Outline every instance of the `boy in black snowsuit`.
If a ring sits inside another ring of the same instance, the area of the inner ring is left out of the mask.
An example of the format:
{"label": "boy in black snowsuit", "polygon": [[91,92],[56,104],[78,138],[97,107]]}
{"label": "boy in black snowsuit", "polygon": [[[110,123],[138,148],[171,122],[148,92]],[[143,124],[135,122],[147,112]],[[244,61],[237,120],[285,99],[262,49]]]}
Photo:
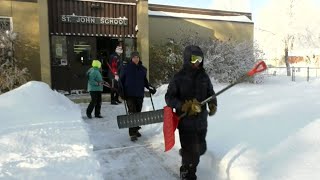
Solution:
{"label": "boy in black snowsuit", "polygon": [[181,148],[179,152],[182,158],[182,165],[180,168],[180,178],[186,180],[193,180],[197,179],[196,173],[197,167],[200,161],[200,156],[206,152],[207,147],[206,143],[207,125],[207,118],[208,114],[211,116],[215,114],[217,105],[217,99],[215,98],[208,102],[209,109],[209,113],[208,113],[206,104],[201,107],[200,102],[215,94],[212,84],[209,77],[203,67],[203,53],[200,47],[191,45],[186,47],[183,54],[184,62],[183,67],[179,72],[175,74],[173,78],[169,84],[165,98],[167,105],[176,109],[176,112],[179,116],[184,113],[188,114],[179,120],[178,128],[179,132]]}

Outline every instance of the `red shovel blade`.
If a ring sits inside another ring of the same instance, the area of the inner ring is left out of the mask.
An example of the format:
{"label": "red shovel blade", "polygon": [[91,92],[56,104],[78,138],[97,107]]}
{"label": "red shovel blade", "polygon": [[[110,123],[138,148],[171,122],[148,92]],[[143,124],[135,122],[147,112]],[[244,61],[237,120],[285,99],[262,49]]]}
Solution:
{"label": "red shovel blade", "polygon": [[175,143],[175,131],[178,125],[179,119],[178,121],[178,116],[174,113],[171,107],[167,106],[165,106],[164,109],[164,113],[163,130],[164,136],[165,152],[171,150]]}
{"label": "red shovel blade", "polygon": [[248,76],[252,76],[256,74],[257,73],[261,72],[267,69],[267,66],[264,61],[261,61],[257,63],[253,68],[254,69],[252,69],[248,72],[247,73]]}

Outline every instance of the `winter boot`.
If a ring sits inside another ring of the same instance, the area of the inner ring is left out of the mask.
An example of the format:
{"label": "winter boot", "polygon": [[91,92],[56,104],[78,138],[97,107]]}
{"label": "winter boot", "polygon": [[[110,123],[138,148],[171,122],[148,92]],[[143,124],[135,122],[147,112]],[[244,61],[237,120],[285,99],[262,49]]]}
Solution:
{"label": "winter boot", "polygon": [[137,130],[136,135],[137,137],[141,137],[141,132],[140,134]]}
{"label": "winter boot", "polygon": [[141,137],[141,133],[139,133],[139,131],[141,128],[142,127],[139,126],[135,127],[135,129],[136,132],[135,133],[137,137]]}
{"label": "winter boot", "polygon": [[196,167],[195,167],[191,164],[187,165],[182,165],[180,168],[180,179],[183,180],[195,180],[197,179],[196,172]]}
{"label": "winter boot", "polygon": [[87,113],[88,114],[86,114],[89,119],[93,118],[92,117],[92,115]]}
{"label": "winter boot", "polygon": [[130,136],[131,141],[135,142],[136,141],[138,140],[137,136]]}
{"label": "winter boot", "polygon": [[187,177],[188,173],[188,169],[186,165],[182,165],[180,168],[180,179],[183,180],[188,180]]}
{"label": "winter boot", "polygon": [[119,104],[115,101],[111,101],[111,105],[117,105]]}

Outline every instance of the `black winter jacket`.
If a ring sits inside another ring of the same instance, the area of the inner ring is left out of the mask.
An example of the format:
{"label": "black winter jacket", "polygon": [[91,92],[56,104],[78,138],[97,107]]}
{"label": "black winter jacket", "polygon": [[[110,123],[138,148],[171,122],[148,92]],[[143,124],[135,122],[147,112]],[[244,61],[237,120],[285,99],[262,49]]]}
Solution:
{"label": "black winter jacket", "polygon": [[126,97],[144,97],[144,90],[145,86],[148,90],[149,88],[149,83],[146,76],[147,76],[147,69],[142,65],[141,60],[137,65],[132,62],[132,61],[125,66],[124,65],[123,71],[120,75],[120,81],[122,84],[123,89],[125,98]]}
{"label": "black winter jacket", "polygon": [[[184,112],[181,112],[181,108],[183,104],[186,100],[191,100],[195,98],[200,102],[215,94],[212,84],[209,77],[205,71],[203,67],[203,60],[201,63],[199,69],[193,69],[191,62],[191,54],[195,55],[204,56],[200,48],[196,46],[187,46],[184,52],[184,63],[183,67],[173,78],[169,84],[165,98],[167,105],[171,107],[176,109],[178,115],[180,115]],[[179,121],[178,128],[183,130],[194,131],[205,129],[207,128],[207,115],[208,117],[207,105],[202,105],[202,111],[198,115],[194,116],[186,116]],[[215,98],[208,103],[213,103],[217,106],[217,99]]]}

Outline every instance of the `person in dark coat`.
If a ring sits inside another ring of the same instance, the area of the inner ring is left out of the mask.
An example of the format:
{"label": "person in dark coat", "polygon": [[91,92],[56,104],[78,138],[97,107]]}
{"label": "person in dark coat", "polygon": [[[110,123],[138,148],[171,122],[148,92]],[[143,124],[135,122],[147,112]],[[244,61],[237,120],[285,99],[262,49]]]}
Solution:
{"label": "person in dark coat", "polygon": [[119,99],[119,93],[117,92],[118,86],[117,88],[119,78],[120,70],[122,65],[121,61],[121,57],[120,57],[123,52],[122,48],[121,46],[117,46],[114,53],[110,56],[108,65],[109,69],[108,77],[109,77],[111,85],[111,103],[112,105],[116,105],[121,102]]}
{"label": "person in dark coat", "polygon": [[[145,87],[150,90],[148,91],[152,94],[156,93],[156,92],[155,88],[152,88],[147,79],[147,70],[142,64],[139,53],[137,52],[132,52],[131,55],[131,61],[125,66],[124,67],[121,74],[120,75],[120,80],[123,91],[122,97],[126,100],[129,114],[142,112],[141,111],[143,103],[144,93],[144,89]],[[129,134],[131,141],[136,141],[138,136],[139,138],[141,135],[138,130],[142,127],[131,127],[133,128],[129,128]]]}
{"label": "person in dark coat", "polygon": [[182,69],[174,75],[169,84],[165,97],[166,105],[175,109],[178,116],[184,113],[188,114],[181,119],[180,118],[178,126],[181,148],[179,152],[182,158],[182,164],[180,168],[180,178],[186,180],[193,180],[197,179],[196,173],[198,165],[200,161],[200,156],[206,152],[207,147],[206,143],[207,125],[207,118],[208,114],[211,116],[215,114],[217,105],[217,99],[215,98],[208,102],[209,112],[207,110],[207,103],[201,106],[200,102],[215,94],[212,84],[208,75],[203,67],[203,62],[204,58],[203,53],[199,46],[186,46],[183,54],[184,62]]}

